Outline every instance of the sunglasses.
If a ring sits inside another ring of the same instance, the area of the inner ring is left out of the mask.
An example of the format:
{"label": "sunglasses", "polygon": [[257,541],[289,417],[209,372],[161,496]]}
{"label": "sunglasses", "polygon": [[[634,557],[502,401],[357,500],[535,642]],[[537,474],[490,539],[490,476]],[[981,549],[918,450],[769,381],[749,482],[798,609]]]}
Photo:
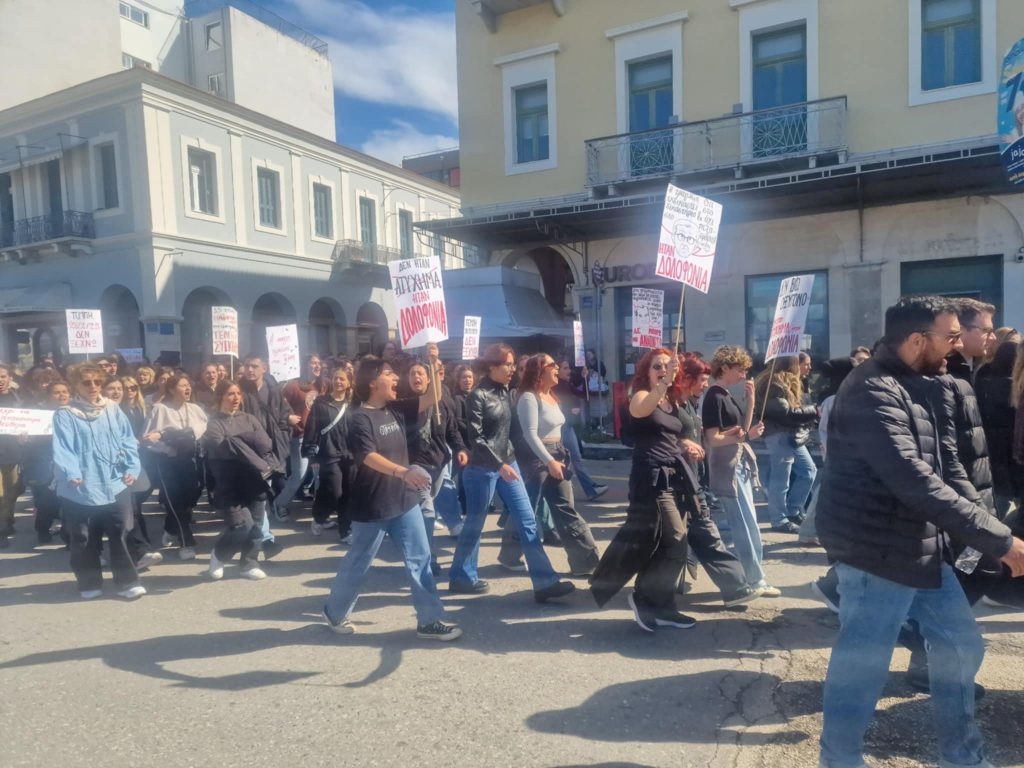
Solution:
{"label": "sunglasses", "polygon": [[88,387],[102,387],[103,383],[99,380],[93,380],[82,380],[79,382],[81,386]]}
{"label": "sunglasses", "polygon": [[134,386],[130,385],[125,388],[130,392],[137,391],[139,390],[138,386]]}
{"label": "sunglasses", "polygon": [[651,365],[652,370],[659,371],[667,370],[669,364],[661,363],[655,363]]}

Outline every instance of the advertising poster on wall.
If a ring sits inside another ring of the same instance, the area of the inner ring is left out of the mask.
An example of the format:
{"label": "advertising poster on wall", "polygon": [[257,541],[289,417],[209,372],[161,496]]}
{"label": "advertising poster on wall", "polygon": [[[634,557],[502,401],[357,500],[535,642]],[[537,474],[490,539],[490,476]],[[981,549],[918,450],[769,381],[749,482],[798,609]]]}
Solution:
{"label": "advertising poster on wall", "polygon": [[1024,183],[1024,39],[1017,42],[1007,53],[1003,61],[997,105],[997,128],[1000,138],[1000,145],[1002,160],[1008,180],[1014,184]]}

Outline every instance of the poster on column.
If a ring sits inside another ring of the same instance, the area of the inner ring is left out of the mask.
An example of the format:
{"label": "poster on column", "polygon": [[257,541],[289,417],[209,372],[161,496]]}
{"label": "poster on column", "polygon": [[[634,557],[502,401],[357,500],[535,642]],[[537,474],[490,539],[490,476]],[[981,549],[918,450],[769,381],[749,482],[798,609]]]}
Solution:
{"label": "poster on column", "polygon": [[632,292],[632,346],[640,348],[654,349],[662,346],[663,314],[664,291],[653,289],[633,287]]}
{"label": "poster on column", "polygon": [[1024,184],[1024,40],[1020,40],[1012,46],[1003,59],[997,104],[997,128],[1000,138],[1000,149],[1004,167],[1008,181],[1013,184]]}
{"label": "poster on column", "polygon": [[477,316],[464,316],[462,360],[475,360],[479,354],[479,347],[481,328],[481,317]]}
{"label": "poster on column", "polygon": [[805,333],[806,318],[810,304],[814,280],[814,275],[806,275],[786,278],[782,280],[772,325],[772,329],[765,357],[765,363],[782,356],[795,356],[800,352]]}
{"label": "poster on column", "polygon": [[388,262],[392,288],[395,295],[399,319],[398,327],[401,346],[406,349],[420,347],[432,342],[437,343],[448,339],[447,315],[440,262],[436,256],[432,256]]}
{"label": "poster on column", "polygon": [[271,375],[280,382],[298,378],[301,374],[298,338],[296,324],[279,326],[267,326],[266,335],[268,351],[268,364]]}
{"label": "poster on column", "polygon": [[74,354],[102,354],[104,350],[101,310],[96,309],[66,309],[66,317],[68,340],[68,352]]}
{"label": "poster on column", "polygon": [[669,184],[666,195],[658,249],[656,275],[682,283],[708,294],[713,269],[722,210],[721,204]]}
{"label": "poster on column", "polygon": [[239,358],[238,324],[237,312],[233,307],[215,306],[211,308],[212,314],[212,339],[214,355],[228,355]]}
{"label": "poster on column", "polygon": [[52,435],[52,423],[54,411],[37,409],[0,408],[0,435],[10,435],[45,436]]}
{"label": "poster on column", "polygon": [[574,347],[575,353],[575,363],[576,367],[586,367],[586,362],[582,322],[577,320],[573,322]]}

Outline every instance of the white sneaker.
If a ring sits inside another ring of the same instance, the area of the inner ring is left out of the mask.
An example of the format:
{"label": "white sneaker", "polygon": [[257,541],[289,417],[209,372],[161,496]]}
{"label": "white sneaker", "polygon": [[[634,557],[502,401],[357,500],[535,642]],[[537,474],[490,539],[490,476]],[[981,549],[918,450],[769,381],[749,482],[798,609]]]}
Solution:
{"label": "white sneaker", "polygon": [[763,582],[755,586],[761,597],[775,598],[781,597],[782,593],[779,589],[765,582]]}
{"label": "white sneaker", "polygon": [[214,552],[211,551],[208,568],[208,576],[213,580],[219,580],[223,578],[224,574],[224,564],[216,556]]}
{"label": "white sneaker", "polygon": [[323,532],[326,529],[326,525],[314,521],[311,523],[310,530],[311,534],[315,537],[319,537]]}
{"label": "white sneaker", "polygon": [[164,532],[161,537],[161,546],[165,548],[169,547],[177,543],[177,538],[171,535],[166,532]]}
{"label": "white sneaker", "polygon": [[338,521],[330,519],[322,524],[323,530],[330,530],[338,528]]}
{"label": "white sneaker", "polygon": [[81,599],[86,600],[90,600],[98,598],[102,596],[104,592],[100,589],[95,590],[84,590],[80,592]]}
{"label": "white sneaker", "polygon": [[340,539],[340,543],[344,545],[351,545],[353,540],[352,533],[349,533],[344,537]]}
{"label": "white sneaker", "polygon": [[153,566],[163,561],[163,557],[161,553],[157,552],[146,552],[139,560],[136,567],[140,570]]}
{"label": "white sneaker", "polygon": [[110,564],[108,555],[104,553],[100,553],[100,563],[101,567],[108,567]]}
{"label": "white sneaker", "polygon": [[322,616],[325,622],[334,633],[341,635],[347,635],[355,633],[356,629],[354,624],[350,620],[346,619],[336,623],[329,618],[326,612],[326,608],[322,612]]}
{"label": "white sneaker", "polygon": [[190,547],[182,547],[179,551],[179,559],[184,561],[187,560],[192,560],[196,558],[196,552],[194,548]]}
{"label": "white sneaker", "polygon": [[252,580],[260,580],[264,579],[268,576],[263,570],[258,567],[254,566],[241,571],[241,577]]}
{"label": "white sneaker", "polygon": [[147,590],[142,585],[136,585],[117,592],[118,596],[127,600],[133,600],[147,594]]}

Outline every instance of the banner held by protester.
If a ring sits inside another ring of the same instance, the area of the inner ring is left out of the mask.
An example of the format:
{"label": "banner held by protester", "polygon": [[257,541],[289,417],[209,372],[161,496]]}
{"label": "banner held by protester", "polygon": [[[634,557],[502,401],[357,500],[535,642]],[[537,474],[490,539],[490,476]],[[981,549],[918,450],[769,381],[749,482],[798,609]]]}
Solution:
{"label": "banner held by protester", "polygon": [[280,382],[298,378],[301,374],[300,356],[296,323],[282,326],[270,326],[266,328],[266,334],[268,353],[268,365],[270,374]]}
{"label": "banner held by protester", "polygon": [[708,294],[713,269],[722,210],[721,204],[669,184],[666,193],[657,257],[656,275],[682,283]]}
{"label": "banner held by protester", "polygon": [[237,311],[233,307],[223,306],[215,306],[211,308],[212,318],[213,355],[227,355],[237,358],[239,354],[238,323]]}
{"label": "banner held by protester", "polygon": [[662,346],[664,290],[633,287],[632,292],[632,346],[641,348],[654,349]]}
{"label": "banner held by protester", "polygon": [[399,319],[399,336],[403,349],[423,346],[430,342],[441,342],[448,339],[447,315],[440,260],[435,256],[393,261],[388,264],[392,287],[395,295]]}
{"label": "banner held by protester", "polygon": [[477,358],[479,354],[479,347],[482,322],[482,318],[478,316],[464,316],[462,360],[473,360]]}
{"label": "banner held by protester", "polygon": [[575,367],[586,367],[586,362],[582,322],[578,320],[573,322],[574,349],[575,363]]}
{"label": "banner held by protester", "polygon": [[53,411],[36,409],[0,408],[0,435],[8,435],[47,436],[52,435],[52,429]]}
{"label": "banner held by protester", "polygon": [[68,353],[103,354],[104,346],[101,311],[97,309],[66,309],[66,316],[68,343]]}
{"label": "banner held by protester", "polygon": [[783,279],[781,284],[765,358],[766,363],[780,356],[794,356],[801,352],[807,315],[811,300],[811,293],[814,282],[814,275],[802,275]]}

